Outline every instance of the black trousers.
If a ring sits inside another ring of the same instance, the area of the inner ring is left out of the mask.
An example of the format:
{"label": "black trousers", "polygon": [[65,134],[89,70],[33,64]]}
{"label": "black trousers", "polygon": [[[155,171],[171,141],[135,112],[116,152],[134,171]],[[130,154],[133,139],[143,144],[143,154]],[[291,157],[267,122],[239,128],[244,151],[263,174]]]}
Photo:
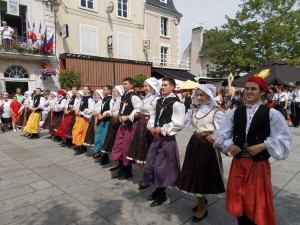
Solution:
{"label": "black trousers", "polygon": [[291,116],[292,124],[296,127],[300,125],[300,102],[291,102]]}
{"label": "black trousers", "polygon": [[244,212],[243,215],[241,217],[237,217],[238,223],[238,225],[255,225],[255,223],[248,218]]}

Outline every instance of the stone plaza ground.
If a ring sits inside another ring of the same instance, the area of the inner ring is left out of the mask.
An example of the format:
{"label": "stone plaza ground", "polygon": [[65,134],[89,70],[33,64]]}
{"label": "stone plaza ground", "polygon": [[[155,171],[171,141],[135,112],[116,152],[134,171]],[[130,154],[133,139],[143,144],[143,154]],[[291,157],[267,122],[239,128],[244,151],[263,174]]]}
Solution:
{"label": "stone plaza ground", "polygon": [[[73,156],[73,149],[63,148],[46,137],[47,132],[43,130],[41,139],[31,140],[24,137],[19,133],[10,132],[0,135],[0,224],[41,225],[51,224],[56,225],[69,224],[86,225],[99,224],[103,225],[110,224],[152,224],[194,224],[191,220],[193,213],[191,209],[195,202],[194,197],[173,189],[168,189],[168,201],[159,207],[151,208],[145,198],[152,192],[154,188],[148,188],[140,192],[137,187],[142,175],[138,169],[134,166],[134,178],[123,181],[111,179],[109,170],[111,163],[103,168],[94,162],[92,158],[83,155],[79,156]],[[293,225],[300,224],[300,129],[291,128],[293,136],[293,147],[288,159],[284,161],[276,161],[271,159],[273,190],[277,225]],[[225,208],[224,194],[208,196],[208,216],[198,224],[207,225],[226,225],[237,224],[235,219],[227,214]],[[189,128],[178,134],[177,138],[180,151],[181,163],[184,161],[185,148],[193,130]],[[227,179],[231,158],[223,156],[223,161],[225,180]]]}

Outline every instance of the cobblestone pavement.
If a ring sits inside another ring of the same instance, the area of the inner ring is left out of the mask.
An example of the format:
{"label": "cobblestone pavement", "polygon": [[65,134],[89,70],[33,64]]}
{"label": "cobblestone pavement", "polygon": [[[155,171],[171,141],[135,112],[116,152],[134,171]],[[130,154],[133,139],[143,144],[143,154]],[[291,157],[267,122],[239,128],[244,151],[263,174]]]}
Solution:
{"label": "cobblestone pavement", "polygon": [[[151,208],[145,198],[154,190],[150,188],[140,191],[136,190],[138,183],[141,179],[141,172],[134,166],[134,177],[126,181],[121,181],[110,178],[110,164],[102,168],[90,158],[84,155],[78,156],[73,156],[73,150],[61,147],[44,136],[37,140],[30,140],[24,137],[19,133],[8,132],[0,136],[0,224],[19,224],[23,225],[44,224],[99,224],[103,225],[110,224],[120,224],[124,225],[131,224],[193,224],[191,220],[193,213],[191,209],[195,202],[194,197],[185,194],[177,190],[168,190],[168,201],[159,207]],[[300,224],[300,216],[299,212],[300,206],[300,165],[300,129],[291,128],[293,135],[293,148],[288,159],[284,161],[271,160],[274,201],[278,225],[293,225]],[[236,224],[236,219],[226,214],[224,194],[208,196],[208,207],[209,215],[199,224],[212,225],[227,225]],[[192,132],[190,128],[178,134],[177,138],[180,151],[181,162],[183,162],[186,146]],[[225,181],[227,179],[231,158],[223,157]],[[47,132],[42,132],[45,136]]]}

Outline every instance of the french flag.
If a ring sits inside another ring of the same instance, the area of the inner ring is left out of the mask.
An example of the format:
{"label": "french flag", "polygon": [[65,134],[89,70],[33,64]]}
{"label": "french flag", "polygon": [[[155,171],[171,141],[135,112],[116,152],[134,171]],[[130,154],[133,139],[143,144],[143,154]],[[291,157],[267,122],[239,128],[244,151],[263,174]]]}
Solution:
{"label": "french flag", "polygon": [[26,38],[28,39],[32,39],[32,31],[31,30],[29,20],[27,24]]}
{"label": "french flag", "polygon": [[42,31],[42,26],[40,22],[40,24],[38,34],[38,39],[41,40],[42,40],[43,36]]}
{"label": "french flag", "polygon": [[54,35],[52,31],[52,34],[47,43],[46,47],[45,48],[45,52],[47,52],[51,50],[52,50],[52,49],[54,45]]}
{"label": "french flag", "polygon": [[31,34],[32,32],[31,36],[32,40],[32,43],[35,43],[37,40],[37,36],[35,32],[35,23],[33,23],[33,28]]}

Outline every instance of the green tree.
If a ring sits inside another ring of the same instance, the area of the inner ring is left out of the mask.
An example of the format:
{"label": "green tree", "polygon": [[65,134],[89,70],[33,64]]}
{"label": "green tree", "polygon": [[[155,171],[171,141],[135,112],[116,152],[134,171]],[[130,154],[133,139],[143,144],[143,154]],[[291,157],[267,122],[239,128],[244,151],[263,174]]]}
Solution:
{"label": "green tree", "polygon": [[82,77],[81,73],[72,69],[68,69],[66,70],[62,70],[59,75],[58,80],[61,86],[61,88],[65,88],[80,87],[82,84]]}
{"label": "green tree", "polygon": [[214,64],[218,65],[215,72],[209,75],[223,74],[227,76],[229,72],[241,71],[248,72],[258,67],[263,63],[272,58],[279,58],[287,61],[288,63],[298,65],[300,64],[300,17],[299,0],[242,0],[241,8],[236,14],[235,18],[226,17],[227,23],[220,28],[216,28],[205,33],[204,38],[204,47],[209,50],[205,57],[209,58]]}
{"label": "green tree", "polygon": [[144,81],[148,78],[147,75],[143,74],[136,74],[138,75],[134,75],[133,80],[134,78],[135,86],[140,87],[144,85]]}

